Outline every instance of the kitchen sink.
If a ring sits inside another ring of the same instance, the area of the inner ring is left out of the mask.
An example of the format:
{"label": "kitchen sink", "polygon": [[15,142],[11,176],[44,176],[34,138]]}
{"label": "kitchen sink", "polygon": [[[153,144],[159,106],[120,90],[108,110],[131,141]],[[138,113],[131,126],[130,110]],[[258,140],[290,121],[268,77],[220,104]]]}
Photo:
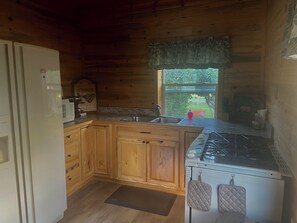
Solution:
{"label": "kitchen sink", "polygon": [[137,122],[149,122],[153,120],[154,120],[155,117],[145,116],[131,116],[133,117],[129,117],[120,119],[120,121],[124,121]]}
{"label": "kitchen sink", "polygon": [[152,123],[161,123],[176,124],[180,123],[183,119],[182,118],[166,117],[158,117],[150,121]]}

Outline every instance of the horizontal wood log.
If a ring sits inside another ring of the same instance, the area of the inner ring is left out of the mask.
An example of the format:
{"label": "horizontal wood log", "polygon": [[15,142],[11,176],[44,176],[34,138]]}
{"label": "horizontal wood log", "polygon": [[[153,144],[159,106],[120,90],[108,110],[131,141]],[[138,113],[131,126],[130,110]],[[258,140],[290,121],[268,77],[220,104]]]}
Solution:
{"label": "horizontal wood log", "polygon": [[[290,196],[294,199],[285,205],[291,208],[284,209],[284,214],[297,221],[297,215],[296,211],[297,207],[297,184],[296,180],[297,172],[297,140],[296,136],[297,130],[297,78],[296,72],[297,68],[297,60],[288,60],[282,59],[280,53],[282,49],[282,44],[284,29],[287,18],[287,10],[289,2],[288,0],[281,1],[275,0],[270,0],[268,6],[267,33],[267,43],[265,67],[265,91],[267,100],[266,104],[268,109],[269,122],[274,126],[274,140],[277,148],[283,156],[295,176],[294,183],[295,185],[294,190],[289,192]],[[285,220],[290,222],[290,219]]]}
{"label": "horizontal wood log", "polygon": [[79,30],[75,26],[62,16],[47,9],[36,5],[28,5],[26,1],[19,1],[21,2],[6,0],[0,0],[0,39],[8,40],[36,45],[54,49],[59,51],[60,53],[61,76],[63,91],[63,95],[72,95],[72,81],[83,74],[82,67],[83,69],[82,56],[81,39]]}
{"label": "horizontal wood log", "polygon": [[[281,58],[280,53],[282,49],[282,44],[284,29],[287,19],[287,9],[290,1],[286,0],[282,1],[270,0],[268,6],[267,35],[267,45],[265,67],[265,91],[267,98],[267,104],[269,115],[269,120],[275,128],[274,135],[275,144],[282,154],[296,177],[297,175],[297,142],[296,138],[297,128],[297,77],[296,73],[297,67],[297,60],[288,60]],[[297,199],[295,199],[294,204],[292,207],[293,219],[297,219],[296,209],[297,207]],[[297,190],[295,187],[294,196],[292,197],[296,198]]]}
{"label": "horizontal wood log", "polygon": [[[136,107],[152,107],[152,99],[156,103],[156,92],[149,89],[155,89],[156,73],[148,67],[148,51],[147,47],[150,42],[180,40],[188,40],[212,36],[218,36],[229,35],[232,43],[232,56],[233,62],[231,67],[223,71],[224,78],[223,94],[231,100],[234,94],[251,91],[261,93],[263,92],[264,65],[266,18],[266,0],[255,1],[251,0],[240,1],[236,0],[223,1],[199,0],[184,1],[184,7],[181,7],[179,0],[159,0],[154,13],[153,7],[154,0],[138,0],[129,2],[117,2],[118,8],[98,16],[98,7],[94,7],[82,18],[85,73],[89,77],[97,81],[99,89],[114,89],[117,95],[113,92],[101,90],[99,97],[99,105],[117,106],[119,98],[126,101],[122,105]],[[137,92],[134,97],[131,93],[128,98],[120,95],[126,95],[130,89],[127,85],[122,88],[118,87],[119,81],[110,81],[109,77],[113,75],[125,78],[129,75],[129,80],[133,85],[133,92]],[[136,91],[137,84],[142,82],[137,76],[138,74],[142,78],[148,77],[150,80],[145,88],[141,83]],[[144,96],[142,100],[140,95]]]}

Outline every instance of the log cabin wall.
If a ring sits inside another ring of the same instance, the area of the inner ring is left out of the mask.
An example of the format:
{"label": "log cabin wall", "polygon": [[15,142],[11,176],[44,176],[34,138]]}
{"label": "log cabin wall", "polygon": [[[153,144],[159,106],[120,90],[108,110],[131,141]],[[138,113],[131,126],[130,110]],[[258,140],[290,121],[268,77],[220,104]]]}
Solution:
{"label": "log cabin wall", "polygon": [[[287,15],[288,0],[269,0],[268,8],[267,31],[267,50],[265,76],[265,89],[267,100],[267,105],[269,113],[269,120],[274,127],[274,140],[276,145],[285,158],[296,178],[297,174],[297,139],[296,135],[297,131],[297,60],[287,60],[281,58],[281,47],[283,38],[284,28],[286,23]],[[297,222],[297,184],[295,178],[295,188],[294,197],[295,199],[292,212],[294,215],[295,222]]]}
{"label": "log cabin wall", "polygon": [[263,81],[264,65],[266,12],[267,0],[230,0],[226,1],[214,0],[186,0],[182,1],[172,0],[162,0],[158,1],[146,0],[138,1],[125,1],[131,4],[118,3],[108,7],[100,5],[91,7],[83,17],[82,23],[83,31],[84,71],[86,76],[98,82],[99,106],[143,107],[147,108],[156,103],[156,90],[155,86],[156,72],[148,68],[147,51],[147,45],[153,41],[164,41],[169,40],[192,39],[210,36],[217,36],[230,35],[232,43],[232,67],[221,72],[223,76],[223,96],[229,99],[226,107],[231,107],[234,93],[263,93]]}
{"label": "log cabin wall", "polygon": [[62,81],[63,95],[66,96],[72,95],[72,82],[78,78],[82,73],[81,39],[78,27],[65,17],[60,16],[56,13],[31,1],[27,0],[11,1],[13,0],[0,0],[0,39],[15,41],[25,43],[51,48],[60,51],[61,81]]}

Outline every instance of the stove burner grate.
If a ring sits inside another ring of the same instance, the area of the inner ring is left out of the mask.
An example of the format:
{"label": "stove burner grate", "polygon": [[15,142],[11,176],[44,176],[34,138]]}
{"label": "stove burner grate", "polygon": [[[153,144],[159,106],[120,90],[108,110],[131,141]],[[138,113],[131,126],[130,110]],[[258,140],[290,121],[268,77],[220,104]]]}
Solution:
{"label": "stove burner grate", "polygon": [[227,164],[232,165],[246,166],[274,170],[278,170],[278,167],[275,161],[265,138],[259,136],[243,135],[236,134],[218,133],[211,133],[206,143],[201,156],[199,160],[210,162]]}

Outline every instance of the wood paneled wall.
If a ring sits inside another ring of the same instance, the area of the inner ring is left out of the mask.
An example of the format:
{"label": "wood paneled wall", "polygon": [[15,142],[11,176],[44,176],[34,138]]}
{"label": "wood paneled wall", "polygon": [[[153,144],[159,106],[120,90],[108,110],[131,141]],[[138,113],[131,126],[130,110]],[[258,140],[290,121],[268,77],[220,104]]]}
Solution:
{"label": "wood paneled wall", "polygon": [[[287,15],[288,0],[269,0],[267,26],[267,51],[265,71],[265,90],[267,97],[267,105],[269,113],[269,120],[275,128],[274,136],[275,144],[284,156],[295,176],[296,179],[297,175],[297,61],[282,59],[281,54],[284,27],[286,23]],[[293,212],[295,216],[295,222],[297,222],[297,186],[296,186],[294,199],[296,198]]]}
{"label": "wood paneled wall", "polygon": [[[156,89],[155,84],[156,72],[148,68],[147,53],[147,45],[153,41],[192,39],[210,36],[217,36],[230,35],[232,42],[232,54],[233,62],[232,67],[223,71],[223,85],[224,96],[229,98],[229,108],[232,104],[232,98],[235,93],[263,93],[263,83],[265,40],[265,25],[267,0],[231,0],[225,1],[215,0],[189,0],[185,1],[169,0],[151,1],[140,0],[132,1],[128,4],[120,3],[118,7],[112,6],[103,8],[95,6],[85,14],[82,22],[83,36],[85,75],[98,82],[99,106],[144,107],[151,107],[156,101]],[[184,7],[180,3],[184,1]],[[159,2],[155,6],[154,2]]]}
{"label": "wood paneled wall", "polygon": [[60,51],[60,57],[61,75],[63,91],[64,96],[73,94],[71,88],[73,80],[76,80],[83,73],[82,71],[81,38],[79,33],[79,29],[66,18],[53,13],[43,8],[28,3],[29,1],[0,0],[0,39],[10,40],[51,48]]}

